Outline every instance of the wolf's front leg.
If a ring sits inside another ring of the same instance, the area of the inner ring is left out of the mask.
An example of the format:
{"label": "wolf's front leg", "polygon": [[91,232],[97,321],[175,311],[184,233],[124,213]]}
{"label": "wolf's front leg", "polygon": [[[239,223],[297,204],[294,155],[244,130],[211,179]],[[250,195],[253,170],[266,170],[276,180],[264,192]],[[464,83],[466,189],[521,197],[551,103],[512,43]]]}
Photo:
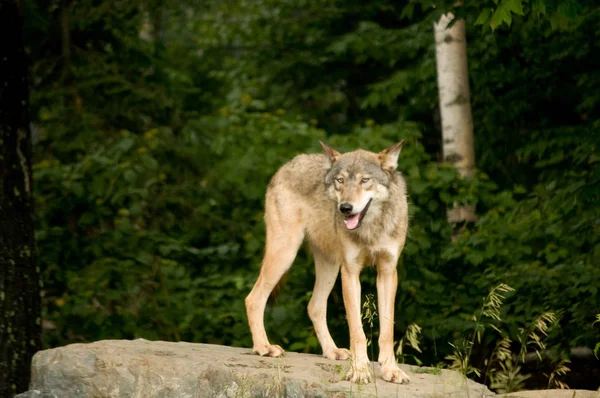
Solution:
{"label": "wolf's front leg", "polygon": [[339,274],[340,265],[336,264],[328,259],[320,250],[313,247],[312,249],[315,263],[315,284],[312,296],[308,306],[308,313],[313,323],[317,337],[322,348],[324,356],[329,359],[338,360],[347,360],[351,356],[350,351],[344,348],[338,348],[334,342],[329,332],[326,319],[327,309],[327,300]]}
{"label": "wolf's front leg", "polygon": [[367,353],[367,340],[362,326],[361,317],[361,289],[359,276],[360,272],[360,266],[350,265],[345,264],[342,268],[342,283],[344,303],[346,308],[350,337],[350,349],[352,358],[350,370],[347,374],[346,379],[355,383],[366,384],[371,381],[371,373],[369,367],[369,361]]}
{"label": "wolf's front leg", "polygon": [[394,304],[398,280],[396,265],[396,261],[388,263],[380,264],[378,268],[377,280],[378,308],[380,323],[379,352],[380,352],[378,361],[381,366],[382,376],[385,381],[402,384],[409,383],[410,380],[407,374],[399,368],[396,362],[394,351]]}

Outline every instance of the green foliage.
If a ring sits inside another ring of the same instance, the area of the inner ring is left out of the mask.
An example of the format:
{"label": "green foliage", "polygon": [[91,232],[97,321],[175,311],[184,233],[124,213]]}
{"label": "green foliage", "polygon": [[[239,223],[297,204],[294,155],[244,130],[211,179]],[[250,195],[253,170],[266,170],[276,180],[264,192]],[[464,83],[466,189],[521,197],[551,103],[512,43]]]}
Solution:
{"label": "green foliage", "polygon": [[[258,263],[264,245],[261,203],[268,178],[282,161],[281,154],[298,147],[304,152],[306,143],[314,144],[322,133],[301,122],[287,122],[271,115],[228,111],[228,115],[194,121],[195,126],[222,129],[206,148],[205,140],[195,136],[191,127],[177,137],[167,129],[155,129],[138,136],[125,131],[105,144],[98,144],[74,164],[62,164],[56,158],[45,159],[36,165],[38,212],[41,221],[38,233],[38,245],[45,254],[47,289],[47,309],[49,318],[58,320],[52,329],[61,334],[50,333],[46,336],[52,344],[81,335],[93,340],[105,337],[129,338],[137,336],[148,338],[203,340],[205,335],[221,337],[223,343],[248,336],[238,329],[244,325],[243,297],[251,286],[255,274],[250,267],[237,273],[235,264],[252,259]],[[268,151],[260,153],[269,137],[266,131],[280,138]],[[228,300],[232,305],[216,317],[213,309]],[[210,172],[200,173],[207,161],[217,166]],[[233,327],[225,334],[219,330],[229,323]],[[246,183],[252,180],[258,181],[254,188]],[[264,161],[259,164],[255,160],[260,156]]]}
{"label": "green foliage", "polygon": [[[482,337],[487,327],[499,331],[500,329],[494,325],[493,321],[501,321],[501,311],[503,303],[506,297],[503,293],[507,293],[515,291],[509,286],[504,284],[500,284],[492,289],[483,300],[481,307],[478,313],[472,316],[473,325],[472,330],[468,336],[455,344],[450,343],[454,352],[445,358],[450,361],[450,368],[461,371],[466,376],[472,373],[481,376],[480,370],[472,366],[472,358],[473,348],[476,343],[481,344]],[[496,348],[506,348],[500,345]]]}
{"label": "green foliage", "polygon": [[493,32],[503,24],[510,28],[514,18],[528,16],[538,20],[542,19],[548,21],[553,29],[568,29],[577,23],[577,18],[581,13],[584,6],[585,2],[570,0],[559,1],[551,0],[494,0],[483,2],[479,4],[480,10],[475,23],[477,25],[489,26]]}
{"label": "green foliage", "polygon": [[421,329],[418,325],[413,323],[407,326],[405,335],[398,341],[398,345],[396,349],[396,357],[398,362],[404,363],[406,359],[411,358],[418,366],[423,365],[416,355],[406,354],[404,351],[406,347],[410,347],[418,353],[423,353],[419,346],[419,336],[421,333]]}
{"label": "green foliage", "polygon": [[[598,353],[600,349],[600,342],[597,342],[594,349],[594,354],[598,359]],[[592,326],[593,326],[598,322],[600,322],[600,314],[598,314],[596,315],[596,319],[594,322]]]}
{"label": "green foliage", "polygon": [[[502,319],[502,314],[504,303],[507,297],[505,294],[515,292],[512,288],[504,284],[500,284],[490,290],[489,294],[485,297],[478,313],[472,316],[472,331],[458,342],[450,344],[454,352],[445,358],[450,362],[449,367],[459,371],[466,376],[474,374],[485,381],[489,380],[491,388],[495,389],[498,393],[508,393],[524,389],[524,382],[532,376],[522,372],[521,364],[525,363],[527,354],[532,350],[541,362],[546,355],[546,341],[550,330],[557,326],[558,320],[554,313],[546,312],[538,315],[530,324],[519,327],[516,337],[521,347],[513,353],[512,341],[510,337],[511,330],[506,330],[506,326],[513,326]],[[484,335],[495,334],[498,341],[488,357],[483,362],[483,367],[479,368],[473,365],[473,355],[476,344],[481,345]],[[568,388],[567,384],[558,379],[570,371],[568,359],[562,358],[555,362],[550,375],[545,375],[548,380],[547,388]]]}
{"label": "green foliage", "polygon": [[568,385],[559,379],[559,377],[563,377],[572,370],[569,367],[570,359],[560,359],[555,365],[552,371],[548,377],[547,389],[555,388],[564,389],[569,389]]}
{"label": "green foliage", "polygon": [[[568,316],[572,323],[565,323],[563,333],[579,336],[573,344],[590,344],[593,333],[575,332],[576,324],[585,324],[591,316],[590,309],[581,307],[577,298],[584,294],[593,298],[595,306],[599,305],[596,287],[600,280],[596,265],[597,254],[594,248],[598,247],[597,228],[592,220],[597,219],[598,213],[598,172],[595,166],[589,167],[594,151],[582,151],[582,147],[593,148],[598,144],[584,139],[579,150],[577,145],[569,152],[572,159],[556,161],[563,167],[550,166],[553,156],[540,148],[536,159],[544,158],[548,160],[538,161],[536,167],[543,168],[542,181],[534,186],[531,192],[524,195],[519,187],[514,194],[522,198],[517,202],[512,195],[481,216],[477,223],[478,230],[461,236],[454,245],[441,254],[450,261],[462,259],[481,271],[473,276],[472,283],[485,285],[493,281],[510,283],[516,290],[528,292],[561,291],[560,295],[544,295],[527,299],[522,298],[514,303],[511,316],[521,320],[532,319],[533,311],[542,312],[548,308]],[[561,149],[555,148],[556,153],[563,153],[569,147],[565,144]],[[529,153],[530,145],[519,153]],[[495,267],[494,264],[502,264],[502,268]],[[541,147],[545,148],[547,144],[542,142]],[[582,165],[573,167],[565,164]],[[572,170],[563,171],[566,166]],[[555,159],[564,155],[555,155]]]}
{"label": "green foliage", "polygon": [[523,390],[525,386],[524,382],[532,376],[522,374],[520,366],[513,364],[512,360],[510,359],[500,363],[501,370],[497,372],[496,376],[490,386],[498,393],[505,394],[517,391]]}
{"label": "green foliage", "polygon": [[[100,339],[108,329],[115,338],[141,337],[179,339],[181,318],[175,314],[186,313],[186,307],[198,303],[199,297],[192,297],[190,289],[206,282],[192,275],[184,264],[199,262],[207,253],[194,247],[194,243],[186,233],[186,223],[204,227],[209,223],[202,217],[194,216],[198,210],[190,207],[189,198],[206,196],[195,181],[193,154],[184,145],[174,146],[170,131],[149,130],[142,137],[126,132],[104,144],[97,144],[75,163],[61,163],[57,158],[47,158],[35,165],[35,175],[38,181],[36,193],[39,224],[37,237],[46,278],[46,312],[53,323],[46,334],[46,343],[56,344],[68,339]],[[179,160],[165,165],[165,154]],[[164,308],[157,322],[153,320],[160,308]]]}

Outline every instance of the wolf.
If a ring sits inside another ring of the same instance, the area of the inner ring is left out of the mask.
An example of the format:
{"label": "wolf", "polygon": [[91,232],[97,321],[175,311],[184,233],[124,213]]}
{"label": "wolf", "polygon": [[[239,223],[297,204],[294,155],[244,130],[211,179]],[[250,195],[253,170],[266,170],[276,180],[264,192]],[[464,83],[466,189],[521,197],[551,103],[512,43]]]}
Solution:
{"label": "wolf", "polygon": [[[290,268],[302,243],[306,240],[314,258],[316,279],[312,296],[308,305],[308,312],[325,358],[341,360],[352,359],[346,379],[356,383],[366,384],[371,381],[367,351],[367,341],[361,322],[361,287],[359,277],[361,270],[368,265],[376,265],[378,306],[380,328],[378,361],[385,381],[402,384],[409,382],[409,377],[397,365],[394,350],[394,304],[398,281],[397,262],[405,243],[408,226],[408,210],[405,179],[396,169],[404,139],[398,143],[378,153],[371,152],[360,149],[343,154],[320,142],[325,154],[301,154],[282,166],[272,178],[267,189],[265,205],[266,246],[259,277],[245,301],[248,319],[253,341],[253,351],[262,356],[278,357],[285,352],[279,345],[270,344],[264,326],[264,311],[268,298],[282,277]],[[337,347],[331,336],[326,322],[327,300],[341,269],[344,302],[350,334],[350,350]]]}

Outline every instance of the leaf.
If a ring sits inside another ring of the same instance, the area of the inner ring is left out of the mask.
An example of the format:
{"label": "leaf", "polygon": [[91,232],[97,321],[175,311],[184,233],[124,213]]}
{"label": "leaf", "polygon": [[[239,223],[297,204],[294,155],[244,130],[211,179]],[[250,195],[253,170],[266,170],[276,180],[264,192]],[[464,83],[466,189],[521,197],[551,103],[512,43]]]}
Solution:
{"label": "leaf", "polygon": [[156,170],[158,167],[158,163],[154,157],[148,156],[142,156],[141,159],[143,165],[150,170]]}
{"label": "leaf", "polygon": [[305,349],[306,347],[306,346],[305,342],[301,341],[293,343],[289,346],[289,350],[293,352],[294,351],[301,351]]}
{"label": "leaf", "polygon": [[333,42],[330,46],[327,47],[327,51],[329,51],[339,55],[340,54],[342,54],[346,52],[350,43],[350,40],[346,37],[342,37],[342,38],[338,40]]}
{"label": "leaf", "polygon": [[95,196],[102,197],[106,192],[106,181],[104,177],[100,175],[95,177],[90,185],[88,185],[88,189],[89,189],[91,194]]}
{"label": "leaf", "polygon": [[567,29],[569,25],[570,21],[570,19],[564,14],[559,12],[555,12],[550,15],[549,19],[551,26],[553,30],[563,29]]}
{"label": "leaf", "polygon": [[506,22],[508,26],[510,26],[512,19],[512,18],[509,12],[503,8],[498,7],[494,13],[493,14],[490,20],[490,26],[493,31],[504,22]]}
{"label": "leaf", "polygon": [[524,15],[522,3],[522,0],[504,0],[503,3],[506,3],[506,6],[508,10],[518,15],[522,16]]}
{"label": "leaf", "polygon": [[85,191],[83,186],[81,183],[73,181],[68,181],[64,183],[64,185],[69,191],[75,195],[75,196],[80,198],[84,196]]}
{"label": "leaf", "polygon": [[598,342],[595,347],[594,350],[594,354],[598,360],[599,359],[600,359],[599,357],[598,359],[598,353],[600,350],[600,342]]}
{"label": "leaf", "polygon": [[466,260],[470,262],[472,264],[476,266],[482,263],[484,259],[484,253],[483,253],[479,251],[472,251],[466,256]]}
{"label": "leaf", "polygon": [[527,192],[525,188],[521,185],[519,184],[514,187],[514,193],[519,194],[525,194]]}
{"label": "leaf", "polygon": [[153,261],[153,254],[149,252],[141,251],[140,251],[135,258],[139,263],[146,265],[151,265]]}
{"label": "leaf", "polygon": [[492,12],[492,9],[490,8],[484,8],[480,14],[475,22],[475,25],[483,25],[487,23],[489,19]]}
{"label": "leaf", "polygon": [[88,212],[87,212],[83,214],[82,215],[79,219],[79,223],[82,225],[88,225],[94,223],[95,219],[95,214]]}
{"label": "leaf", "polygon": [[125,138],[116,145],[116,147],[124,152],[126,152],[130,150],[133,146],[135,143],[135,141],[131,138]]}
{"label": "leaf", "polygon": [[129,183],[134,183],[136,179],[136,174],[133,170],[129,169],[127,171],[126,169],[123,175],[124,179]]}
{"label": "leaf", "polygon": [[558,13],[562,14],[571,19],[575,19],[578,15],[582,8],[582,7],[577,1],[573,0],[566,0],[561,3],[558,7]]}
{"label": "leaf", "polygon": [[522,3],[522,0],[502,0],[498,6],[492,17],[490,21],[490,27],[494,30],[504,22],[510,27],[512,20],[512,14],[524,15]]}
{"label": "leaf", "polygon": [[403,18],[411,19],[413,18],[414,8],[414,3],[409,3],[409,4],[405,6],[402,10],[400,17],[400,19],[405,19]]}
{"label": "leaf", "polygon": [[546,5],[544,0],[533,0],[532,7],[531,5],[532,9],[533,12],[537,12],[539,14],[545,15],[546,13]]}

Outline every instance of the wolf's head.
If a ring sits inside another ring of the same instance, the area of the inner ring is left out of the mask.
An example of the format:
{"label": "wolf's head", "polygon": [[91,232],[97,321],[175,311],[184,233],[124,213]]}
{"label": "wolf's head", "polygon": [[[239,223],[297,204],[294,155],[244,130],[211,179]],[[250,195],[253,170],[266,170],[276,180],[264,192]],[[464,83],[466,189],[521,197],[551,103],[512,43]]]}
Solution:
{"label": "wolf's head", "polygon": [[325,178],[327,192],[331,198],[337,200],[337,208],[344,217],[344,223],[347,230],[354,230],[358,228],[367,215],[370,209],[379,208],[382,203],[388,200],[389,194],[388,188],[395,172],[399,155],[404,141],[402,141],[378,153],[359,150],[342,154],[320,142],[329,160],[328,169]]}

